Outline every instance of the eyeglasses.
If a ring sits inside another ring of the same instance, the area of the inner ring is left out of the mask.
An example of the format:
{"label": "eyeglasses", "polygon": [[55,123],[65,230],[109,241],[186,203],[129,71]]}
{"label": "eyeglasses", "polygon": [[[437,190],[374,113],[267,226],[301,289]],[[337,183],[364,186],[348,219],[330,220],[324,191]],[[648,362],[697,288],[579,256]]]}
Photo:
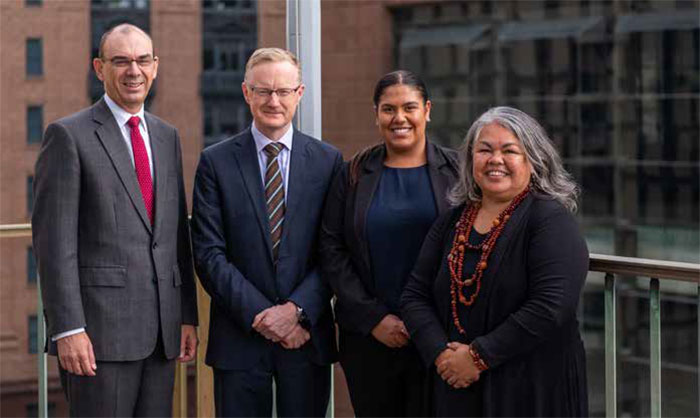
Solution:
{"label": "eyeglasses", "polygon": [[251,85],[249,87],[252,92],[258,97],[263,98],[270,98],[274,92],[280,98],[285,98],[298,91],[301,86],[301,84],[294,88],[283,88],[277,89],[259,88]]}
{"label": "eyeglasses", "polygon": [[147,68],[151,66],[155,62],[155,58],[150,56],[146,56],[137,58],[136,59],[117,56],[109,59],[101,58],[102,62],[110,62],[114,66],[118,68],[125,68],[131,66],[131,63],[134,62],[141,68]]}

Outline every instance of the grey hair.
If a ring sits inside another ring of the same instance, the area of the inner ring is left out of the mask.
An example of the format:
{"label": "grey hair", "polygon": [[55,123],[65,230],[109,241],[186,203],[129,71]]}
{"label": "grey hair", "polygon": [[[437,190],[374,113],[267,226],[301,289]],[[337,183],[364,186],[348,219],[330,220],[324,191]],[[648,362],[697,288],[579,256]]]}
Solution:
{"label": "grey hair", "polygon": [[571,176],[564,168],[557,152],[542,126],[534,118],[519,110],[511,107],[501,106],[489,109],[478,118],[471,126],[459,150],[460,175],[457,183],[448,195],[448,199],[452,205],[456,206],[466,203],[475,203],[481,201],[481,190],[474,180],[472,160],[474,145],[483,127],[492,123],[496,123],[509,130],[519,139],[524,149],[526,156],[532,167],[530,187],[533,192],[541,196],[545,196],[558,201],[574,214],[577,210],[578,202],[579,188]]}

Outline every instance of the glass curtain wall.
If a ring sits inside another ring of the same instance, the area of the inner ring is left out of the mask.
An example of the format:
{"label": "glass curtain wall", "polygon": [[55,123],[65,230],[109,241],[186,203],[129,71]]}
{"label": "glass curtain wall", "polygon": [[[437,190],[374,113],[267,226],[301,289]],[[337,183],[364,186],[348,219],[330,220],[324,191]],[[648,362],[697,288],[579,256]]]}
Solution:
{"label": "glass curtain wall", "polygon": [[[397,7],[393,9],[396,66],[417,72],[426,80],[434,101],[428,133],[433,140],[454,147],[460,144],[474,119],[491,106],[510,105],[525,111],[544,124],[565,163],[583,189],[579,218],[591,252],[700,263],[700,107],[700,8],[698,1],[570,1],[460,1]],[[663,416],[698,416],[697,313],[697,286],[662,286],[662,381],[666,390],[662,390]],[[631,277],[624,280],[619,289],[618,383],[619,415],[649,416],[648,281]],[[604,361],[602,276],[590,277],[581,308],[588,356],[591,415],[604,415]]]}

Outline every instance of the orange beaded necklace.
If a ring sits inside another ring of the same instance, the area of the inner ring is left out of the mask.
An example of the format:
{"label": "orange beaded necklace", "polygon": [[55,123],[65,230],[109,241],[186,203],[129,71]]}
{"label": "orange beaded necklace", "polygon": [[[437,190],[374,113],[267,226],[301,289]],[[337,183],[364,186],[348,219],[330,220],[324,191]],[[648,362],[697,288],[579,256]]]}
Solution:
{"label": "orange beaded necklace", "polygon": [[[529,191],[529,186],[513,199],[509,205],[493,222],[493,226],[484,239],[479,245],[469,244],[468,239],[481,205],[477,203],[465,207],[455,227],[455,233],[452,246],[447,258],[451,281],[450,291],[453,322],[460,334],[467,335],[460,322],[457,311],[457,301],[465,306],[470,306],[475,302],[481,287],[481,280],[484,271],[488,266],[487,261],[497,241],[513,212],[527,195]],[[467,248],[481,252],[474,271],[468,279],[462,279],[463,273],[464,256]],[[464,290],[476,285],[469,299],[465,296]]]}

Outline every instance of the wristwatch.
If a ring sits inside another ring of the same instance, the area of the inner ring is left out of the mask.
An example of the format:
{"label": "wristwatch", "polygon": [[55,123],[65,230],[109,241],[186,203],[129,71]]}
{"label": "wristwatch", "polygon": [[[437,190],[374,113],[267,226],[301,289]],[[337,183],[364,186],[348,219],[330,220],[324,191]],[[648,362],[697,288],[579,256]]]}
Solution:
{"label": "wristwatch", "polygon": [[296,314],[298,322],[302,327],[308,330],[310,329],[310,324],[307,316],[304,310],[300,306],[296,305]]}

